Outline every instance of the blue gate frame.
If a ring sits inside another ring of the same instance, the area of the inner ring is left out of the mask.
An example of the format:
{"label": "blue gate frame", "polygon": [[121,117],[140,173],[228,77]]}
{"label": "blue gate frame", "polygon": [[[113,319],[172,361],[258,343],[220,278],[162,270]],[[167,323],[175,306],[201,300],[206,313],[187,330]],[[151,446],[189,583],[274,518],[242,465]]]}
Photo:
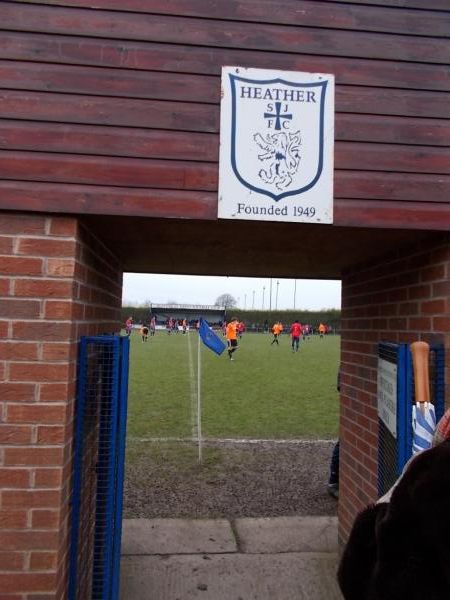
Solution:
{"label": "blue gate frame", "polygon": [[[383,421],[379,417],[378,454],[378,496],[384,495],[396,481],[412,454],[413,431],[412,426],[412,408],[414,400],[414,379],[412,359],[412,355],[408,344],[399,344],[388,342],[381,342],[378,346],[378,357],[397,366],[397,422],[396,426],[397,436],[393,436]],[[443,345],[430,345],[431,361],[431,371],[430,384],[432,388],[431,396],[434,403],[437,421],[441,418],[445,409],[445,351]]]}
{"label": "blue gate frame", "polygon": [[82,337],[79,352],[77,397],[75,425],[69,581],[69,600],[117,600],[119,595],[120,557],[127,406],[129,350],[129,339],[125,337],[106,336]]}

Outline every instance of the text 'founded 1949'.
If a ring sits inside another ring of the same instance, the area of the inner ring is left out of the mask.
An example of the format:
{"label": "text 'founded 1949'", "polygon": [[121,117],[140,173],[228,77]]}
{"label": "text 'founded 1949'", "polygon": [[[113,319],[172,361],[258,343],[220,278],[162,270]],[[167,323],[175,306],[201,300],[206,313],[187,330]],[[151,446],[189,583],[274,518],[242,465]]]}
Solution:
{"label": "text 'founded 1949'", "polygon": [[334,75],[232,67],[222,67],[222,84],[218,218],[257,220],[287,221],[317,223],[333,223],[333,157],[334,135]]}

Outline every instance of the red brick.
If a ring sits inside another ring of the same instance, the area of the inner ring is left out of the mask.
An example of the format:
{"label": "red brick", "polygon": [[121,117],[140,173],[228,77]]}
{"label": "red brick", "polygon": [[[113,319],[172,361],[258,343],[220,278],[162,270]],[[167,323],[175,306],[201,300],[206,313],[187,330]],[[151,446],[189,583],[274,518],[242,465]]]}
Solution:
{"label": "red brick", "polygon": [[70,431],[69,431],[63,426],[38,426],[37,443],[51,445],[62,444],[69,440],[68,439]]}
{"label": "red brick", "polygon": [[79,300],[85,303],[86,303],[90,302],[93,294],[93,292],[92,288],[86,285],[80,284],[79,283],[78,293],[76,297]]}
{"label": "red brick", "polygon": [[401,316],[412,315],[417,315],[419,311],[419,303],[417,302],[405,302],[407,303],[403,303],[399,304],[399,315]]}
{"label": "red brick", "polygon": [[431,297],[431,286],[427,284],[422,284],[424,285],[419,285],[408,288],[408,297],[410,300],[421,299],[427,299]]}
{"label": "red brick", "polygon": [[397,278],[397,283],[399,287],[405,287],[420,283],[419,273],[416,271],[411,271],[404,273],[400,273]]}
{"label": "red brick", "polygon": [[66,341],[70,339],[71,333],[71,323],[32,322],[25,323],[21,321],[13,321],[13,338],[15,339],[43,341]]}
{"label": "red brick", "polygon": [[19,360],[37,360],[38,356],[38,343],[28,343],[15,342],[11,340],[6,342],[0,342],[0,360],[6,360],[10,361]]}
{"label": "red brick", "polygon": [[74,303],[69,301],[46,301],[45,304],[44,314],[44,318],[49,319],[61,319],[68,320],[73,317],[74,307]]}
{"label": "red brick", "polygon": [[77,349],[75,345],[70,343],[63,343],[65,342],[57,343],[48,342],[43,345],[42,354],[42,360],[46,361],[67,360],[76,360],[77,356]]}
{"label": "red brick", "polygon": [[42,402],[64,402],[74,397],[76,389],[76,383],[74,382],[68,383],[42,383],[40,386],[40,393],[39,400]]}
{"label": "red brick", "polygon": [[19,590],[22,592],[37,592],[41,591],[46,592],[50,591],[54,588],[56,581],[56,573],[24,573],[10,574],[0,574],[0,588],[4,592],[12,592]]}
{"label": "red brick", "polygon": [[0,321],[0,338],[5,339],[9,337],[8,332],[9,321]]}
{"label": "red brick", "polygon": [[[20,571],[23,569],[24,563],[25,554],[20,552],[0,552],[0,570],[5,571]],[[6,597],[0,591],[0,600]],[[18,600],[20,596],[14,596],[14,600]]]}
{"label": "red brick", "polygon": [[434,317],[433,320],[433,330],[436,332],[450,332],[450,316],[440,316],[438,317]]}
{"label": "red brick", "polygon": [[432,314],[437,315],[443,313],[445,313],[446,309],[446,299],[436,299],[425,302],[421,302],[421,312],[427,314]]}
{"label": "red brick", "polygon": [[407,329],[407,319],[405,318],[390,318],[389,320],[389,324],[388,329],[391,330],[402,330]]}
{"label": "red brick", "polygon": [[7,420],[9,424],[17,423],[42,424],[61,424],[66,422],[67,405],[42,404],[41,403],[29,404],[21,403],[23,404],[9,404],[7,408]]}
{"label": "red brick", "polygon": [[61,497],[60,490],[2,490],[2,506],[5,508],[22,508],[26,509],[35,508],[53,508],[58,507]]}
{"label": "red brick", "polygon": [[46,571],[55,570],[57,566],[57,552],[32,552],[30,559],[30,569],[36,571]]}
{"label": "red brick", "polygon": [[12,254],[13,250],[13,239],[15,239],[11,236],[0,236],[0,254],[3,255],[8,255]]}
{"label": "red brick", "polygon": [[[381,330],[387,328],[388,321],[384,318],[374,318],[371,323],[371,329]],[[369,327],[365,327],[362,329],[366,329]]]}
{"label": "red brick", "polygon": [[31,443],[33,430],[31,426],[20,426],[16,425],[0,424],[0,445],[4,445],[23,444]]}
{"label": "red brick", "polygon": [[37,235],[45,233],[45,224],[46,220],[45,217],[37,216],[31,216],[20,214],[21,215],[8,214],[2,213],[0,220],[0,233],[5,234],[35,234]]}
{"label": "red brick", "polygon": [[35,399],[36,385],[29,383],[13,383],[8,382],[0,384],[0,396],[3,401],[8,401],[21,402],[19,401],[33,402]]}
{"label": "red brick", "polygon": [[57,447],[45,448],[47,447],[34,447],[12,448],[4,448],[4,466],[58,466],[62,463],[64,455],[63,448]]}
{"label": "red brick", "polygon": [[17,279],[14,283],[14,295],[18,297],[30,297],[47,298],[51,297],[60,298],[70,298],[74,295],[75,291],[74,283],[70,281],[63,281],[52,279],[39,278],[34,280],[30,279]]}
{"label": "red brick", "polygon": [[2,257],[2,264],[1,266],[3,275],[28,275],[33,276],[42,274],[43,266],[43,259],[39,258],[29,258],[11,256],[7,257]]}
{"label": "red brick", "polygon": [[446,269],[444,263],[439,265],[433,265],[426,268],[421,271],[421,280],[424,282],[431,282],[443,279],[445,277],[445,273]]}
{"label": "red brick", "polygon": [[372,316],[376,316],[374,312],[379,312],[380,317],[381,316],[393,316],[398,314],[398,307],[399,305],[395,303],[388,303],[390,304],[385,304],[378,307],[376,307],[380,310],[376,311],[374,310]]}
{"label": "red brick", "polygon": [[62,258],[65,257],[73,257],[75,253],[76,243],[74,240],[66,240],[46,238],[19,238],[18,253],[33,256],[56,257]]}
{"label": "red brick", "polygon": [[431,328],[431,318],[421,317],[410,317],[408,321],[409,325],[409,329],[415,331],[429,331]]}
{"label": "red brick", "polygon": [[75,269],[75,261],[72,259],[51,258],[47,260],[47,269],[46,271],[47,275],[62,277],[70,277],[74,275]]}
{"label": "red brick", "polygon": [[27,528],[28,524],[28,515],[27,510],[17,510],[11,509],[9,510],[0,510],[0,528],[5,530],[12,529],[22,529]]}
{"label": "red brick", "polygon": [[444,281],[442,282],[434,283],[432,287],[432,293],[433,297],[449,297],[450,295],[450,281]]}
{"label": "red brick", "polygon": [[60,510],[32,510],[32,527],[38,529],[58,529],[60,524],[61,519]]}
{"label": "red brick", "polygon": [[400,288],[398,289],[389,291],[387,295],[387,300],[390,302],[400,302],[404,301],[408,299],[408,289],[406,288]]}
{"label": "red brick", "polygon": [[56,468],[51,468],[47,469],[35,469],[35,488],[56,488],[61,487],[62,483],[62,469]]}
{"label": "red brick", "polygon": [[31,319],[40,317],[40,302],[36,300],[20,300],[10,298],[12,299],[0,299],[0,318],[10,318],[19,319],[17,318]]}
{"label": "red brick", "polygon": [[10,287],[11,279],[7,278],[0,278],[0,296],[6,296],[10,295]]}
{"label": "red brick", "polygon": [[24,381],[41,382],[62,381],[68,378],[70,368],[67,363],[10,363],[10,381]]}
{"label": "red brick", "polygon": [[28,488],[30,485],[30,472],[28,469],[0,468],[0,489],[5,488]]}
{"label": "red brick", "polygon": [[50,228],[50,234],[55,236],[76,237],[78,233],[78,220],[75,218],[55,217],[51,219]]}

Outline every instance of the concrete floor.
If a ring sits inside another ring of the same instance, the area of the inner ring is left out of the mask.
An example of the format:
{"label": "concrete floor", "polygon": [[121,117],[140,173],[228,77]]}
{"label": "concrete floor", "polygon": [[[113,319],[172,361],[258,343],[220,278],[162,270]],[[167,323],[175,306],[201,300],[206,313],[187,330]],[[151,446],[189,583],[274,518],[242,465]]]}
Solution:
{"label": "concrete floor", "polygon": [[330,517],[280,517],[276,518],[253,518],[237,519],[232,522],[225,520],[155,519],[132,519],[123,521],[121,584],[121,600],[343,600],[335,580],[338,557],[337,534],[337,519]]}

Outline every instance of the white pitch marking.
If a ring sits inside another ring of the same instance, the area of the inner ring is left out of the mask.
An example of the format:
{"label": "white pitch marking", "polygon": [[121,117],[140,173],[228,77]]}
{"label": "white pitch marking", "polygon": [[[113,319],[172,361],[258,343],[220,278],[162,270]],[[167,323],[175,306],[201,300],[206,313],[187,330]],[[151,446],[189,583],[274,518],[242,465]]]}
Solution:
{"label": "white pitch marking", "polygon": [[191,428],[192,438],[196,440],[198,436],[197,419],[197,384],[194,369],[192,352],[191,343],[191,336],[187,334],[188,342],[188,354],[189,374],[190,396],[190,408]]}
{"label": "white pitch marking", "polygon": [[[335,443],[337,439],[261,439],[243,438],[239,439],[229,438],[203,438],[203,441],[207,443],[230,444],[250,444],[271,443],[275,445],[287,444],[298,445],[303,445],[326,444]],[[169,437],[151,438],[145,438],[131,437],[126,438],[132,442],[152,442],[156,443],[161,442],[196,442],[198,437],[186,438]]]}

